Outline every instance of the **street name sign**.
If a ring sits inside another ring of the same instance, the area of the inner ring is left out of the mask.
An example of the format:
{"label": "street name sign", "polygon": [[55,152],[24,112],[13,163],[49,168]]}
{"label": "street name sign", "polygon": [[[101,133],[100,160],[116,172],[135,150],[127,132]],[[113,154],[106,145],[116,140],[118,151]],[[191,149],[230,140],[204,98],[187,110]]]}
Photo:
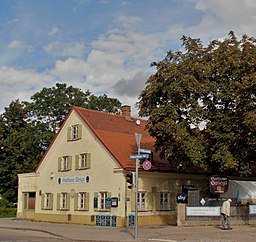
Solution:
{"label": "street name sign", "polygon": [[130,159],[144,159],[149,158],[149,155],[147,154],[138,154],[136,155],[130,155]]}
{"label": "street name sign", "polygon": [[145,154],[151,154],[152,151],[148,149],[139,149],[139,152]]}

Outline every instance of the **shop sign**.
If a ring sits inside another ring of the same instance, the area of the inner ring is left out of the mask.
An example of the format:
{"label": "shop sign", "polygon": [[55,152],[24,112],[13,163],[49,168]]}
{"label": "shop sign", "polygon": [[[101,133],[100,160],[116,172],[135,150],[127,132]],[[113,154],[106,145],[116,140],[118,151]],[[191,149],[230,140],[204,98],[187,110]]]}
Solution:
{"label": "shop sign", "polygon": [[73,177],[59,177],[57,181],[59,185],[60,184],[67,184],[82,183],[89,183],[91,181],[91,177],[89,176],[75,176]]}
{"label": "shop sign", "polygon": [[221,194],[225,193],[228,189],[228,179],[227,177],[217,176],[211,176],[209,179],[210,192],[216,194]]}
{"label": "shop sign", "polygon": [[200,207],[186,207],[186,216],[220,216],[220,208],[219,206],[213,207],[209,207],[204,206]]}
{"label": "shop sign", "polygon": [[188,199],[188,197],[187,193],[178,193],[176,197],[177,203],[187,203]]}
{"label": "shop sign", "polygon": [[255,215],[256,213],[256,205],[249,205],[249,213],[250,215],[253,214]]}

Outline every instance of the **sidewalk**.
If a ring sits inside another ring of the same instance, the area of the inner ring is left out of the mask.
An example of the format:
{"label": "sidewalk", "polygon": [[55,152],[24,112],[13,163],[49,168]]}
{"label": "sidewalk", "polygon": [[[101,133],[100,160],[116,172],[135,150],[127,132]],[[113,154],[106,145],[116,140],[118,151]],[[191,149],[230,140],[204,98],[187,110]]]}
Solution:
{"label": "sidewalk", "polygon": [[[178,241],[195,242],[199,241],[202,242],[245,242],[256,241],[256,226],[237,226],[233,227],[233,230],[226,231],[222,230],[218,227],[203,226],[199,227],[189,227],[161,226],[155,225],[153,226],[143,226],[138,228],[138,241],[151,241],[174,242]],[[23,220],[18,220],[11,218],[2,218],[0,221],[0,228],[5,229],[28,230],[39,231],[49,235],[49,239],[53,237],[70,241],[109,241],[122,242],[120,241],[129,242],[134,241],[134,228],[120,228],[100,227],[70,224],[35,222]]]}

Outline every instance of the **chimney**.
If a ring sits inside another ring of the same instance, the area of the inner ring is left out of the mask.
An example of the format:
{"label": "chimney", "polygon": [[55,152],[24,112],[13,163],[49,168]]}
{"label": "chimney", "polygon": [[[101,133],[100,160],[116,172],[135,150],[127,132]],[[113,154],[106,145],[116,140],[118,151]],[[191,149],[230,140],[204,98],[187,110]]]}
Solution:
{"label": "chimney", "polygon": [[121,115],[125,117],[129,117],[130,119],[131,115],[131,106],[127,105],[125,105],[121,107]]}

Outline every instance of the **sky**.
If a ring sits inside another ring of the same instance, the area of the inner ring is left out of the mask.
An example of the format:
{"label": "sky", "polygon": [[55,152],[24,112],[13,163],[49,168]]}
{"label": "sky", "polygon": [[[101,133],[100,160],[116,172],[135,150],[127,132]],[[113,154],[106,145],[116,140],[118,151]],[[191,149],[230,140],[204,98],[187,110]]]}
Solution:
{"label": "sky", "polygon": [[109,97],[116,98],[124,105],[131,105],[133,117],[137,115],[135,104],[141,91],[145,88],[148,77],[157,71],[149,64],[162,60],[169,50],[176,51],[182,48],[181,36],[185,35],[194,38],[199,38],[207,45],[211,40],[226,38],[231,29],[238,36],[246,34],[255,38],[256,32],[256,0],[250,0],[111,0],[0,0],[0,114],[13,100],[30,101],[31,96],[45,87],[50,88],[59,83],[65,83],[69,86],[79,88],[83,91],[88,90],[97,96],[105,94]]}

